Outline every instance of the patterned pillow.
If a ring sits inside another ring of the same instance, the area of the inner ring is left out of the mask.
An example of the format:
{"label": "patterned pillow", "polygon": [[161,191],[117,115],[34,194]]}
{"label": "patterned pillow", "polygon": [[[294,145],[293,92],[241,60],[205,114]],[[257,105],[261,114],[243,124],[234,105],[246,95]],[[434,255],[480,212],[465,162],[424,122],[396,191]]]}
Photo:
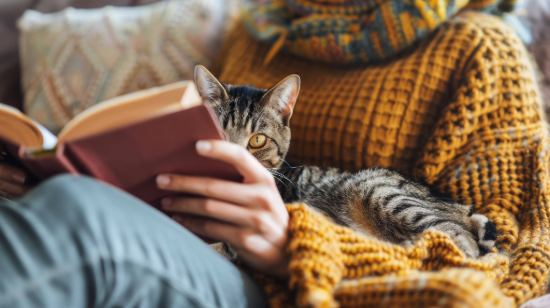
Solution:
{"label": "patterned pillow", "polygon": [[28,10],[19,21],[22,70],[22,83],[24,94],[24,111],[53,132],[57,134],[65,124],[80,112],[93,105],[110,98],[138,90],[192,78],[195,64],[199,63],[208,67],[212,64],[229,23],[234,19],[234,1],[214,0],[171,0],[140,7],[105,7],[101,9],[79,9],[69,8],[57,13],[46,14]]}

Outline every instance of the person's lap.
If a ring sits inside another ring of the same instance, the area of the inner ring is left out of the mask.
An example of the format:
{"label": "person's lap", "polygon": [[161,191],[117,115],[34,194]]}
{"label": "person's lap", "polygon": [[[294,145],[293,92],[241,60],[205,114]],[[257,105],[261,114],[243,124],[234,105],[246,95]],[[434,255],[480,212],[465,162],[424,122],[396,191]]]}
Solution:
{"label": "person's lap", "polygon": [[15,202],[0,201],[0,307],[263,307],[264,303],[261,291],[248,276],[220,256],[196,237],[161,213],[127,194],[85,177],[60,176],[46,182]]}

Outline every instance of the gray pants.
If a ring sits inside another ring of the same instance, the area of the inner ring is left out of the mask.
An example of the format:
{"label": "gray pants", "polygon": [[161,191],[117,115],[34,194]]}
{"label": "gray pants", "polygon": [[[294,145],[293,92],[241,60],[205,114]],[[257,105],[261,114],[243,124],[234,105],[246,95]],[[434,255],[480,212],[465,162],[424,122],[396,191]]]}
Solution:
{"label": "gray pants", "polygon": [[88,178],[63,175],[47,181],[16,202],[0,201],[0,307],[48,308],[103,307],[264,307],[265,303],[260,290],[247,275],[213,251],[199,239],[167,217],[128,194]]}

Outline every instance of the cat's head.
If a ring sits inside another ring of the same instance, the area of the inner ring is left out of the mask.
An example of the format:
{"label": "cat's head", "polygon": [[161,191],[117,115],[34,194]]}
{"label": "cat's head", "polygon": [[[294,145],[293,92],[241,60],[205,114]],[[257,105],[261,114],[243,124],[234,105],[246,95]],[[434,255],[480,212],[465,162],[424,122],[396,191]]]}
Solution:
{"label": "cat's head", "polygon": [[251,153],[267,168],[278,168],[282,164],[290,146],[291,132],[289,125],[294,105],[297,99],[300,86],[300,79],[298,75],[290,75],[268,90],[257,89],[249,86],[236,86],[226,85],[220,82],[207,70],[201,66],[196,66],[195,71],[195,82],[199,93],[204,102],[211,105],[215,111],[220,125],[224,132],[227,140],[245,147]]}

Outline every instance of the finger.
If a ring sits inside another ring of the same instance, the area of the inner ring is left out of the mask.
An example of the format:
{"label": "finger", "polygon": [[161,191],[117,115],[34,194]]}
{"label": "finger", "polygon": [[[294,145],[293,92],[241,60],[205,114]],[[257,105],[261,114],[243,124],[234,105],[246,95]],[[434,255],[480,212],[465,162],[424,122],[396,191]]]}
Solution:
{"label": "finger", "polygon": [[225,202],[212,199],[176,197],[174,198],[164,198],[162,201],[163,210],[187,214],[197,215],[214,219],[223,222],[239,226],[253,229],[264,235],[272,234],[276,236],[280,235],[274,221],[270,218],[266,212],[255,210],[251,210]]}
{"label": "finger", "polygon": [[[200,239],[207,244],[213,244],[219,242],[219,241],[209,238],[208,237],[197,234],[191,232]],[[174,215],[170,215],[170,219],[171,218],[179,224],[181,225],[176,218],[177,217],[182,216],[184,215],[176,214]]]}
{"label": "finger", "polygon": [[228,243],[233,245],[236,247],[245,248],[249,250],[256,248],[254,247],[250,247],[252,236],[257,237],[261,237],[262,241],[266,241],[277,245],[281,238],[287,238],[283,235],[284,230],[277,231],[276,227],[269,231],[262,233],[250,228],[240,226],[209,218],[196,216],[178,215],[174,215],[174,219],[192,232],[204,237]]}
{"label": "finger", "polygon": [[211,178],[186,176],[169,174],[165,174],[157,176],[157,184],[161,189],[187,193],[219,200],[248,207],[259,207],[268,208],[270,205],[269,198],[270,192],[266,189],[262,189],[256,186],[251,186],[233,182]]}
{"label": "finger", "polygon": [[213,199],[199,198],[173,197],[167,197],[161,200],[162,209],[166,211],[197,215],[208,217],[236,225],[248,225],[247,219],[244,217],[249,216],[249,210],[233,204]]}
{"label": "finger", "polygon": [[193,233],[201,237],[205,237],[214,240],[214,241],[225,242],[231,245],[236,245],[238,241],[236,239],[243,236],[240,227],[206,218],[174,215],[174,220],[179,223]]}
{"label": "finger", "polygon": [[7,163],[0,163],[0,180],[4,180],[12,182],[17,183],[23,184],[27,178],[28,176],[26,172]]}
{"label": "finger", "polygon": [[7,199],[12,201],[18,198],[20,196],[16,196],[2,191],[0,191],[0,197]]}
{"label": "finger", "polygon": [[5,180],[0,180],[0,190],[6,192],[4,193],[11,194],[16,196],[20,196],[24,194],[30,190],[30,187],[20,184],[16,184],[9,182]]}
{"label": "finger", "polygon": [[270,173],[261,164],[257,159],[244,148],[242,146],[225,141],[215,140],[210,140],[206,141],[199,141],[196,145],[197,152],[201,155],[228,163],[236,167],[239,172],[245,178],[245,182],[255,182],[275,184],[274,180]]}

